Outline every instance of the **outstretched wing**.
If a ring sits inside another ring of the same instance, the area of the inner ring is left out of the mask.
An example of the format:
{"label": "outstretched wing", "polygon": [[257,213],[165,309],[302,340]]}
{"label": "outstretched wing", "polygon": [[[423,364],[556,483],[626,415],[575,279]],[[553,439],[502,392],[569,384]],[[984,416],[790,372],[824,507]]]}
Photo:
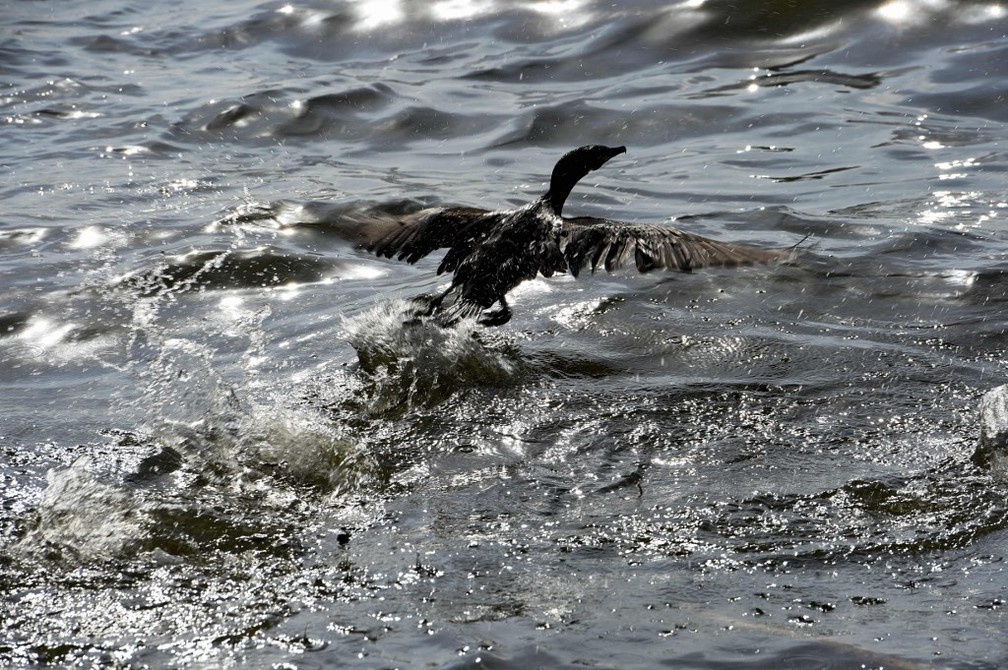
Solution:
{"label": "outstretched wing", "polygon": [[588,265],[592,272],[601,267],[608,271],[621,267],[632,258],[639,272],[647,272],[658,268],[688,272],[698,268],[713,266],[735,266],[745,264],[779,262],[789,260],[793,255],[793,250],[772,250],[748,245],[719,242],[669,226],[635,224],[591,217],[564,218],[562,249],[569,271],[575,276]]}
{"label": "outstretched wing", "polygon": [[363,247],[379,256],[401,260],[412,264],[438,249],[462,247],[467,248],[486,234],[488,211],[476,208],[455,207],[425,209],[403,217],[374,224],[363,234]]}

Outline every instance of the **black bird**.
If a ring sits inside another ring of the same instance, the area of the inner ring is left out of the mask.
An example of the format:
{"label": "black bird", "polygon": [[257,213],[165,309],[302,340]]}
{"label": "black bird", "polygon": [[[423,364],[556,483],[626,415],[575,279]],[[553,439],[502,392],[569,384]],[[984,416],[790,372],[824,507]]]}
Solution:
{"label": "black bird", "polygon": [[[626,151],[625,147],[590,145],[570,151],[559,160],[553,170],[548,192],[530,204],[517,210],[493,211],[466,207],[430,208],[364,232],[364,246],[376,255],[413,263],[442,247],[448,249],[436,272],[453,272],[452,284],[439,296],[419,298],[428,305],[422,314],[435,316],[442,325],[451,325],[460,319],[478,316],[481,324],[491,326],[504,325],[512,316],[505,295],[525,280],[567,271],[576,276],[588,265],[593,272],[601,265],[607,272],[619,267],[632,258],[640,273],[660,268],[687,272],[706,266],[726,266],[787,260],[793,252],[719,242],[664,225],[636,224],[594,217],[564,218],[561,214],[566,199],[577,182],[615,156]],[[487,311],[497,303],[497,310]]]}

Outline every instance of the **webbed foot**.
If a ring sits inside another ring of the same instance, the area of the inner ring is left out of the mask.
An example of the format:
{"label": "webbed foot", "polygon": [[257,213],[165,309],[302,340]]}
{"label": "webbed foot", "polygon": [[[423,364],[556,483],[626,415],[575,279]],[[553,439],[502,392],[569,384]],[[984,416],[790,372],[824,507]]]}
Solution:
{"label": "webbed foot", "polygon": [[477,320],[480,325],[488,327],[494,327],[503,325],[512,319],[512,312],[505,300],[502,297],[499,301],[500,305],[498,309],[491,311],[484,311]]}

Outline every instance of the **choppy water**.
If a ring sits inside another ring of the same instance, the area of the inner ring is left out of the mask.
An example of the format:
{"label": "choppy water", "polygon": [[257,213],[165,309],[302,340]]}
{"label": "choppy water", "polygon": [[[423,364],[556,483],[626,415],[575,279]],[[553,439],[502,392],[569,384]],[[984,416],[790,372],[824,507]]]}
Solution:
{"label": "choppy water", "polygon": [[[1007,665],[1008,484],[973,463],[978,396],[1007,380],[1008,218],[1008,7],[998,3],[937,0],[850,2],[438,2],[182,3],[139,5],[115,2],[7,3],[0,30],[0,194],[0,663],[121,666],[392,667],[924,667],[993,668]],[[557,156],[582,143],[627,144],[628,150],[576,188],[565,211],[676,225],[721,239],[784,247],[812,235],[798,264],[669,276],[601,275],[530,282],[514,293],[515,320],[497,331],[403,327],[403,298],[438,287],[435,258],[408,267],[357,252],[338,233],[346,218],[393,215],[433,203],[499,207],[521,205],[541,193]]]}

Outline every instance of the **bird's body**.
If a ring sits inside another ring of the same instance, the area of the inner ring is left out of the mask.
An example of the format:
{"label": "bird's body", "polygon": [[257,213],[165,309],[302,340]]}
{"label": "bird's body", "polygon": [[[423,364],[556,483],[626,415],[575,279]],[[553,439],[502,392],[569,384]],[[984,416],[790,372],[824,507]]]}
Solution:
{"label": "bird's body", "polygon": [[[792,253],[746,245],[718,242],[668,226],[630,223],[592,217],[564,218],[561,214],[564,202],[577,181],[626,149],[622,147],[585,146],[565,154],[554,168],[548,193],[526,206],[515,210],[495,211],[461,207],[427,209],[364,233],[365,248],[379,255],[413,263],[438,249],[447,248],[437,273],[453,272],[452,285],[441,295],[427,299],[427,311],[446,325],[463,318],[478,316],[484,325],[502,325],[512,316],[504,296],[521,283],[540,275],[549,277],[558,272],[569,272],[576,277],[584,268],[614,270],[632,259],[638,270],[670,269],[686,272],[706,266],[725,266],[786,260]],[[486,312],[497,303],[500,309]]]}

